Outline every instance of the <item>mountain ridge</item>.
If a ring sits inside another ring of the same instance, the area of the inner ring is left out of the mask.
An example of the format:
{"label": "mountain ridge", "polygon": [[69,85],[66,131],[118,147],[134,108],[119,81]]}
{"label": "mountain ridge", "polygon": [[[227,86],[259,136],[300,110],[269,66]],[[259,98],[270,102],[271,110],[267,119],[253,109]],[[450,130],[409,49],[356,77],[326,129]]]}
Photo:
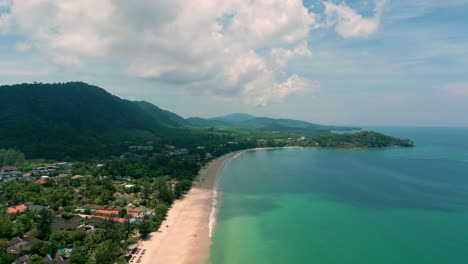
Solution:
{"label": "mountain ridge", "polygon": [[314,124],[298,120],[269,118],[237,113],[225,116],[206,119],[202,118],[184,118],[170,111],[162,109],[148,102],[142,101],[130,101],[116,96],[99,87],[81,82],[68,82],[51,84],[35,83],[28,84],[4,85],[0,86],[0,98],[8,98],[0,104],[0,148],[12,148],[21,150],[30,158],[63,158],[67,157],[80,158],[87,156],[107,156],[126,151],[130,144],[143,144],[148,141],[157,144],[169,143],[174,144],[192,144],[186,135],[196,136],[200,139],[214,137],[203,133],[203,129],[266,132],[278,131],[293,132],[331,133],[332,127]]}
{"label": "mountain ridge", "polygon": [[251,119],[257,118],[258,117],[250,114],[242,113],[233,113],[227,115],[209,118],[206,119],[213,120],[219,120],[231,123],[241,123],[245,121],[247,121]]}
{"label": "mountain ridge", "polygon": [[230,115],[208,118],[188,118],[187,120],[191,126],[200,127],[211,127],[223,129],[253,130],[262,131],[297,131],[295,132],[304,131],[322,131],[322,132],[334,130],[355,130],[359,128],[339,126],[322,125],[300,120],[283,118],[258,117],[254,115],[242,113],[235,113]]}

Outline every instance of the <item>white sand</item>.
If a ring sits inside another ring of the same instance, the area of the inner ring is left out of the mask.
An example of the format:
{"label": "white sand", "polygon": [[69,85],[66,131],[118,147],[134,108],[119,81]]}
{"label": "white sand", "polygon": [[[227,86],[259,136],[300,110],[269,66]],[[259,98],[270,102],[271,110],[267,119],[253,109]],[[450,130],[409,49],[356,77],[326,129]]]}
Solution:
{"label": "white sand", "polygon": [[[140,254],[135,256],[130,263],[136,263],[140,259],[142,264],[156,264],[160,263],[169,264],[205,264],[208,260],[211,240],[209,236],[209,224],[212,205],[213,189],[217,174],[223,166],[225,162],[240,152],[233,152],[225,155],[209,163],[200,173],[199,180],[184,198],[175,202],[169,212],[167,218],[162,224],[158,232],[152,233],[150,239],[142,242],[140,246]],[[141,253],[145,250],[144,254]]]}

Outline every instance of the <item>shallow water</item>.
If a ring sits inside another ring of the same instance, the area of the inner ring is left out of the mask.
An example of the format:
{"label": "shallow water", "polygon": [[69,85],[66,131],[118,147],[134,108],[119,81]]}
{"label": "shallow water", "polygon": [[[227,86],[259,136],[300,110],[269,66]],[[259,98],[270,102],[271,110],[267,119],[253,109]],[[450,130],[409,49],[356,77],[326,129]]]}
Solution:
{"label": "shallow water", "polygon": [[219,185],[222,200],[213,237],[210,262],[215,264],[236,263],[383,263],[468,263],[468,161],[468,128],[371,128],[395,136],[412,138],[416,143],[417,148],[349,151],[314,149],[294,149],[259,151],[245,153],[228,163],[221,173]]}

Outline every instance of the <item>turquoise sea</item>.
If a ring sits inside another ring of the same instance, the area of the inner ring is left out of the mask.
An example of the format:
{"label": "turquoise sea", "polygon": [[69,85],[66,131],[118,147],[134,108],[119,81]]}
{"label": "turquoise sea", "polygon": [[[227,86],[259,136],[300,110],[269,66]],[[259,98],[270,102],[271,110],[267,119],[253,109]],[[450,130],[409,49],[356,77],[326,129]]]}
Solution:
{"label": "turquoise sea", "polygon": [[217,222],[212,240],[210,264],[261,264],[284,263],[353,264],[435,264],[468,263],[468,128],[370,128],[391,135],[413,139],[417,146],[411,149],[403,148],[351,151],[315,149],[294,149],[247,152],[230,161],[221,172],[219,182],[221,203],[217,216]]}

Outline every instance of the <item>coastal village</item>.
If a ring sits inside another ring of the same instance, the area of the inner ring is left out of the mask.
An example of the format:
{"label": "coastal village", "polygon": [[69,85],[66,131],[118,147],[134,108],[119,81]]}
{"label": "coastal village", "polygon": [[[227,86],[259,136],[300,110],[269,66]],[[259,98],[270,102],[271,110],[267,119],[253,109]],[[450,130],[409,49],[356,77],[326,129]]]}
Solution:
{"label": "coastal village", "polygon": [[[91,234],[103,229],[109,221],[117,225],[126,225],[136,227],[135,231],[131,232],[129,241],[134,242],[127,246],[122,255],[126,261],[131,261],[134,253],[140,253],[137,247],[140,235],[138,227],[153,218],[155,214],[154,203],[149,208],[149,200],[156,199],[156,194],[145,194],[140,182],[132,176],[118,176],[112,177],[99,175],[102,180],[107,179],[106,184],[111,184],[114,191],[109,201],[101,201],[97,199],[88,203],[79,205],[56,206],[44,204],[37,204],[30,201],[22,203],[11,203],[12,197],[6,197],[6,191],[0,187],[0,203],[5,206],[5,214],[13,216],[17,223],[24,216],[28,215],[33,219],[38,218],[43,210],[51,212],[50,234],[59,233],[73,234],[73,236],[84,236],[78,234]],[[54,163],[45,163],[24,172],[17,166],[2,166],[0,173],[0,184],[17,183],[29,186],[37,185],[44,189],[62,186],[71,182],[75,185],[73,189],[74,195],[80,195],[86,185],[85,181],[98,176],[74,174],[74,164],[70,162],[56,162]],[[20,236],[16,236],[6,241],[0,239],[0,246],[5,246],[5,253],[15,258],[13,263],[33,263],[30,258],[40,256],[42,260],[38,263],[68,263],[74,251],[83,247],[74,243],[70,243],[44,255],[37,254],[39,248],[54,244],[49,240],[45,240],[37,238],[37,230],[31,229]],[[164,155],[183,162],[193,162],[197,164],[212,157],[211,153],[204,153],[203,158],[198,153],[190,154],[188,148],[176,148],[168,145]],[[117,158],[122,161],[127,160],[141,159],[151,154],[153,146],[130,146],[128,151]],[[172,196],[179,182],[176,178],[162,177]],[[91,166],[97,169],[105,168],[106,164],[98,163]],[[197,150],[202,150],[205,148],[200,146]],[[164,216],[167,206],[163,212]],[[189,186],[183,190],[188,190]]]}
{"label": "coastal village", "polygon": [[[40,239],[35,228],[30,224],[30,230],[15,231],[13,227],[13,233],[19,234],[7,240],[0,240],[0,244],[5,248],[5,253],[14,259],[12,263],[36,263],[30,260],[41,258],[40,263],[69,263],[73,253],[77,250],[85,250],[87,243],[77,243],[73,239],[69,239],[69,243],[57,243],[52,248],[54,235],[85,236],[104,230],[109,221],[116,225],[126,225],[131,226],[131,231],[121,255],[126,262],[139,263],[136,254],[145,254],[138,249],[138,242],[142,235],[139,227],[159,217],[150,231],[158,228],[174,198],[179,198],[182,193],[189,190],[191,182],[201,166],[213,158],[227,152],[245,147],[237,142],[231,141],[212,148],[208,151],[205,146],[185,147],[177,147],[166,144],[161,154],[157,154],[149,141],[146,145],[129,146],[127,151],[112,160],[120,166],[130,166],[133,161],[144,160],[156,155],[161,159],[172,161],[180,170],[189,165],[192,171],[188,180],[181,180],[186,185],[181,187],[179,174],[156,177],[163,180],[167,188],[161,187],[155,179],[151,186],[159,186],[149,190],[145,185],[149,182],[143,182],[129,171],[129,175],[117,175],[109,176],[103,175],[110,163],[105,161],[91,164],[64,162],[34,162],[35,166],[24,171],[19,167],[9,165],[1,167],[0,176],[0,204],[5,205],[5,212],[15,225],[24,218],[29,217],[29,223],[36,221],[44,211],[50,212],[50,230],[48,235]],[[19,198],[7,190],[9,184],[16,184],[36,191],[63,188],[67,192],[71,192],[69,199],[76,199],[80,197],[79,202],[65,202],[49,204],[45,202],[34,202],[32,197],[28,198],[23,197]],[[114,191],[106,199],[103,195],[107,189],[101,191],[98,195],[94,194],[93,199],[82,198],[90,194],[85,194],[90,185],[108,185],[107,188]],[[273,142],[260,139],[254,144],[262,146]],[[168,198],[162,198],[160,193],[169,190]],[[284,139],[279,139],[275,142],[284,144]],[[163,207],[162,211],[156,212],[157,208]],[[86,174],[92,172],[96,174]]]}
{"label": "coastal village", "polygon": [[[100,227],[107,221],[112,221],[121,224],[127,221],[132,224],[140,224],[145,217],[150,217],[154,215],[154,210],[140,205],[141,199],[141,194],[115,192],[114,196],[117,204],[125,204],[123,206],[88,204],[71,209],[58,208],[57,215],[52,218],[51,227],[51,232],[60,231],[66,231],[78,233],[89,233]],[[62,162],[38,167],[25,173],[21,172],[16,166],[5,166],[1,169],[0,176],[0,182],[23,181],[28,181],[40,185],[44,185],[51,181],[59,181],[66,178],[78,180],[84,177],[80,175],[70,175],[73,164],[66,162]],[[30,254],[25,254],[38,245],[51,242],[40,240],[29,234],[25,234],[24,236],[11,238],[7,243],[6,253],[15,256],[15,263],[29,263],[31,256]],[[23,204],[9,205],[6,209],[6,214],[11,214],[20,215],[29,212],[37,215],[43,210],[53,210],[46,206],[28,202]],[[42,263],[67,263],[74,249],[74,248],[58,248],[53,257],[50,254],[43,256]],[[130,178],[118,178],[112,182],[120,185],[125,189],[129,189],[135,186]],[[167,182],[171,189],[175,188],[178,180],[172,179]],[[135,248],[135,245],[131,245],[126,256],[130,257]],[[0,191],[0,203],[2,200],[3,191]],[[102,167],[102,163],[95,166]]]}
{"label": "coastal village", "polygon": [[[243,149],[268,147],[315,146],[332,146],[340,136],[308,139],[304,136],[291,136],[273,131],[267,139],[247,139],[212,145],[179,146],[167,145],[157,149],[149,142],[143,145],[133,145],[120,155],[105,160],[79,161],[74,162],[28,161],[18,165],[10,164],[1,167],[0,178],[0,259],[6,259],[8,263],[86,263],[82,261],[91,258],[96,261],[108,258],[113,259],[115,263],[139,263],[145,253],[139,245],[150,233],[159,229],[174,201],[189,191],[193,183],[197,183],[196,177],[202,167],[214,158]],[[361,139],[367,140],[368,134],[362,134],[355,138],[351,138],[353,146]]]}
{"label": "coastal village", "polygon": [[[32,162],[23,168],[35,166],[24,171],[21,167],[7,165],[0,168],[0,209],[3,208],[5,215],[2,219],[9,219],[10,226],[3,227],[0,222],[0,248],[5,250],[3,255],[14,263],[22,264],[37,263],[81,263],[72,260],[76,252],[88,252],[86,239],[96,235],[108,232],[112,229],[128,229],[128,236],[120,242],[119,259],[126,263],[139,263],[137,257],[145,253],[138,246],[140,239],[146,237],[149,232],[156,230],[164,219],[167,211],[173,200],[179,198],[184,192],[188,191],[195,176],[201,166],[219,154],[207,152],[204,146],[197,146],[193,148],[179,148],[167,145],[161,154],[154,153],[153,147],[149,145],[130,146],[126,152],[117,157],[111,162],[78,163],[66,162]],[[170,164],[174,163],[183,175],[189,173],[189,177],[172,174],[165,170],[169,175],[150,179],[137,177],[129,171],[129,175],[119,175],[107,176],[102,173],[115,162],[119,166],[130,166],[135,162],[143,162],[154,155]],[[45,215],[49,215],[50,219],[47,234],[41,236],[39,230],[40,220]],[[65,195],[49,202],[34,196],[33,192],[47,195]],[[229,151],[237,146],[237,142],[230,142],[219,147],[216,151]],[[32,192],[29,198],[22,196],[23,192],[18,187]],[[91,188],[97,188],[94,194],[87,193]],[[10,228],[9,232],[2,232],[2,228]],[[16,235],[6,240],[8,233]],[[54,190],[64,190],[59,194],[54,192]],[[23,221],[27,223],[26,227],[21,226]],[[230,149],[220,150],[226,145]],[[9,189],[9,185],[14,185],[14,189]]]}

